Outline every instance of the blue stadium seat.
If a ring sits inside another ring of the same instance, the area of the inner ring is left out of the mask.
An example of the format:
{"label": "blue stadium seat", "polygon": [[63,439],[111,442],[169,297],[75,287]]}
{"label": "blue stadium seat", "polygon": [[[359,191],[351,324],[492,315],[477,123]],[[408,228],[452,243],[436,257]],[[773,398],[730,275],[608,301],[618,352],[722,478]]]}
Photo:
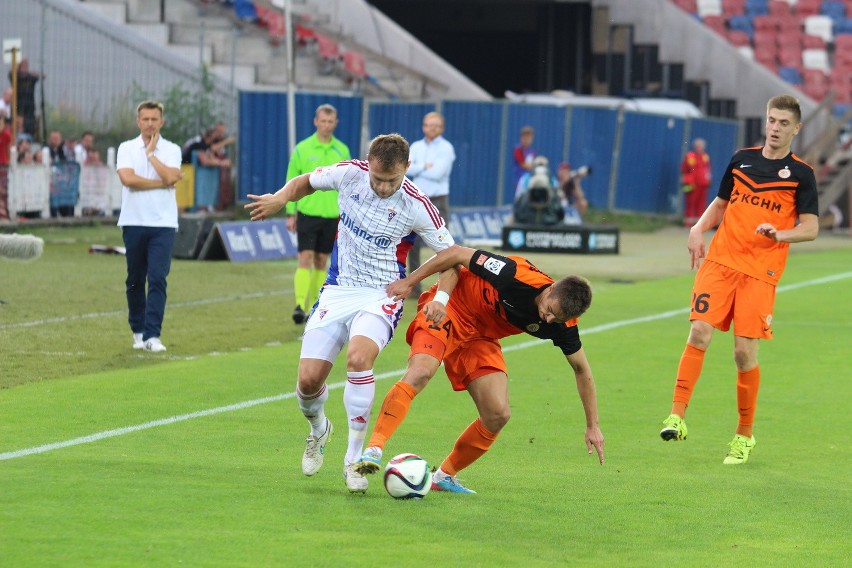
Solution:
{"label": "blue stadium seat", "polygon": [[842,34],[852,34],[852,17],[848,17],[840,20],[834,20],[834,25],[833,27],[835,36]]}
{"label": "blue stadium seat", "polygon": [[825,0],[821,3],[820,12],[822,15],[826,15],[832,18],[835,22],[846,18],[846,7],[843,2],[835,0]]}
{"label": "blue stadium seat", "polygon": [[733,16],[728,19],[728,28],[732,31],[741,31],[747,33],[751,39],[753,38],[754,30],[752,17],[747,15],[741,16]]}
{"label": "blue stadium seat", "polygon": [[769,15],[769,0],[746,0],[745,7],[745,13],[752,16],[759,15]]}
{"label": "blue stadium seat", "polygon": [[779,76],[786,82],[796,85],[801,85],[803,81],[802,76],[799,70],[793,67],[779,67],[778,72]]}

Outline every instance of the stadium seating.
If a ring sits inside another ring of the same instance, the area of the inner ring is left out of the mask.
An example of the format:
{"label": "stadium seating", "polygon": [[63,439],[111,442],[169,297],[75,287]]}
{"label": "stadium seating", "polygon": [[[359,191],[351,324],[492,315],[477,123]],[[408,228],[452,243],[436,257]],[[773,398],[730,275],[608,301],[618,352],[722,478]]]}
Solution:
{"label": "stadium seating", "polygon": [[724,37],[746,57],[774,72],[815,100],[822,101],[829,96],[834,96],[835,114],[840,115],[852,105],[852,0],[671,0],[680,8],[694,15],[708,27]]}
{"label": "stadium seating", "polygon": [[722,16],[722,5],[721,0],[697,0],[697,12],[700,17],[703,18],[707,16]]}

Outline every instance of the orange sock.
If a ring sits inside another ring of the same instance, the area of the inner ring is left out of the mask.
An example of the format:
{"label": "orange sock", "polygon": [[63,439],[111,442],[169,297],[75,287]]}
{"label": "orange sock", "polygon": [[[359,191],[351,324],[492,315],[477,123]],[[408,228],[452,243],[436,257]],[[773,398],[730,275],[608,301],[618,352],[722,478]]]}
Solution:
{"label": "orange sock", "polygon": [[498,433],[494,433],[485,428],[480,419],[478,418],[470,424],[457,440],[452,451],[441,465],[441,470],[449,475],[454,476],[460,471],[470,465],[486,452],[497,438]]}
{"label": "orange sock", "polygon": [[373,433],[367,443],[367,447],[376,446],[383,449],[386,443],[406,417],[416,392],[413,387],[399,380],[392,387],[386,396],[382,404]]}
{"label": "orange sock", "polygon": [[747,371],[738,371],[737,386],[737,395],[739,418],[737,433],[747,437],[751,437],[756,410],[756,406],[760,381],[760,370],[759,365]]}
{"label": "orange sock", "polygon": [[676,383],[673,397],[672,412],[684,418],[686,409],[689,403],[696,384],[700,376],[706,351],[687,343],[678,367]]}

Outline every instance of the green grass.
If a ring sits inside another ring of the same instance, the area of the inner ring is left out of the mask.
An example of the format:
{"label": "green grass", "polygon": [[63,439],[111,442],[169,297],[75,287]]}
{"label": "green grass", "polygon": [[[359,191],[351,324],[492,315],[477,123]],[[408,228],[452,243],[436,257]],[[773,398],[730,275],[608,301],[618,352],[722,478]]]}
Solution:
{"label": "green grass", "polygon": [[[293,263],[205,263],[176,260],[169,282],[168,353],[143,355],[131,350],[123,296],[124,258],[85,253],[89,243],[120,244],[115,228],[39,230],[48,241],[45,256],[35,263],[0,263],[0,388],[0,455],[103,433],[101,439],[0,461],[0,563],[4,566],[377,566],[725,566],[848,566],[850,443],[848,348],[852,330],[847,308],[852,302],[852,278],[794,288],[799,284],[850,270],[852,249],[793,255],[776,301],[775,340],[761,343],[762,382],[755,433],[759,443],[745,467],[724,467],[721,463],[737,422],[731,334],[716,334],[690,408],[688,441],[663,443],[656,435],[669,408],[675,370],[688,330],[685,313],[607,329],[599,326],[686,308],[692,276],[618,284],[592,278],[596,302],[581,322],[581,334],[596,377],[607,461],[602,467],[585,451],[582,408],[564,357],[551,346],[521,335],[506,341],[513,417],[488,454],[460,475],[478,496],[431,494],[421,502],[393,501],[375,480],[366,496],[347,494],[340,472],[346,437],[340,385],[346,375],[339,365],[332,371],[328,414],[338,427],[323,468],[313,479],[302,476],[299,463],[307,428],[292,397],[300,345],[290,319]],[[452,392],[441,372],[418,399],[385,453],[416,452],[437,466],[476,412],[467,394]],[[398,336],[380,357],[377,367],[377,405],[405,364],[407,345]]]}

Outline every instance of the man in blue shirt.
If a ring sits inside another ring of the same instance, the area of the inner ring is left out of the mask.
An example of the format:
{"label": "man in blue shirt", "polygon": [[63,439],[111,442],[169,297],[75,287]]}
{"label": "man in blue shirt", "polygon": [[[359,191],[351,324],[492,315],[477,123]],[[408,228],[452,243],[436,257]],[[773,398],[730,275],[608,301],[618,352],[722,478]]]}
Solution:
{"label": "man in blue shirt", "polygon": [[[424,115],[422,127],[424,138],[411,144],[410,151],[410,166],[405,174],[425,194],[438,209],[442,218],[449,222],[449,185],[452,167],[456,157],[453,145],[442,136],[445,125],[444,117],[439,112],[431,112]],[[422,240],[418,238],[408,256],[408,268],[409,274],[420,266],[420,249],[422,245]],[[418,297],[422,290],[419,286],[412,290],[412,296]]]}

